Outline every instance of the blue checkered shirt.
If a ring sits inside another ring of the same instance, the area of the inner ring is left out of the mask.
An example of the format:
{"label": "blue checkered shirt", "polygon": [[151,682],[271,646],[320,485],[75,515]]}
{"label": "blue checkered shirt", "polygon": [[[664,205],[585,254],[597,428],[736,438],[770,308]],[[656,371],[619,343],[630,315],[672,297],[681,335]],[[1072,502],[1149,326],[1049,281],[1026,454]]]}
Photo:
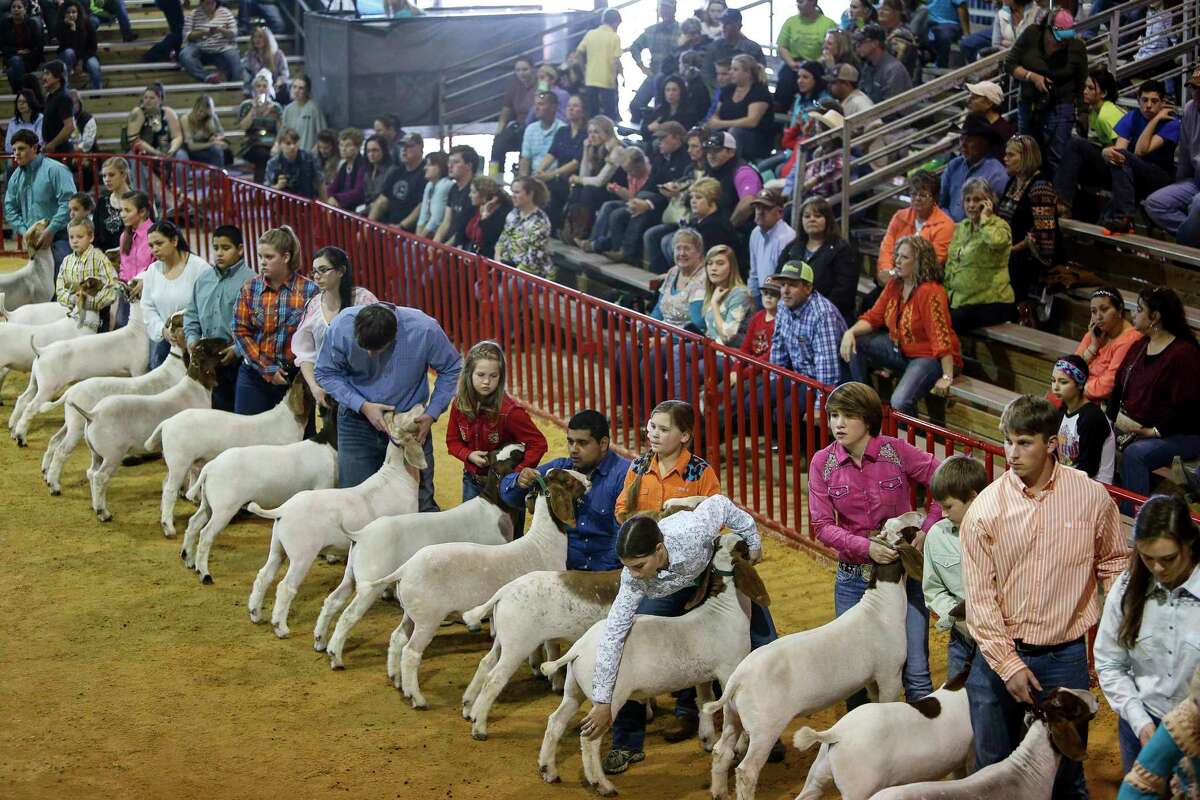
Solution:
{"label": "blue checkered shirt", "polygon": [[840,341],[846,330],[845,321],[833,303],[815,290],[799,308],[791,309],[780,303],[777,313],[770,354],[771,363],[791,370],[829,386],[835,386],[841,381],[842,365],[839,355]]}

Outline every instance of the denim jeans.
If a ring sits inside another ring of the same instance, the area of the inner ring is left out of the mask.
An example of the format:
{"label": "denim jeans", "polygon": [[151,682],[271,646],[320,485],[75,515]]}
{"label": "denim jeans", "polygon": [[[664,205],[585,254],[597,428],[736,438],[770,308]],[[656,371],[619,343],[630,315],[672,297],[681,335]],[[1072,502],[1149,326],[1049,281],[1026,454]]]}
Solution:
{"label": "denim jeans", "polygon": [[614,123],[620,121],[618,106],[618,92],[616,88],[611,89],[591,86],[585,86],[583,96],[586,111],[589,119],[599,114],[603,114],[609,117]]}
{"label": "denim jeans", "polygon": [[[612,749],[640,752],[644,747],[646,715],[645,704],[639,701],[627,701],[614,717]],[[637,613],[651,616],[676,617],[685,614],[684,606],[696,592],[693,586],[660,598],[645,597],[638,606]],[[777,639],[778,635],[768,609],[752,603],[750,624],[751,650],[756,649]],[[698,718],[699,714],[696,702],[696,693],[693,686],[672,694],[676,697],[675,716],[679,718]]]}
{"label": "denim jeans", "polygon": [[[337,416],[338,448],[338,488],[347,488],[359,485],[378,471],[383,465],[389,441],[387,435],[375,429],[363,415],[343,405],[339,405]],[[418,510],[422,512],[433,512],[440,511],[434,496],[434,465],[432,436],[427,436],[423,447],[427,467],[421,471],[418,495]]]}
{"label": "denim jeans", "polygon": [[[1132,768],[1142,748],[1142,744],[1138,735],[1124,719],[1119,718],[1118,725],[1118,740],[1123,767],[1122,773],[1127,774]],[[1151,719],[1156,728],[1161,723],[1161,719],[1151,714]]]}
{"label": "denim jeans", "polygon": [[991,46],[992,29],[991,26],[975,31],[961,38],[959,42],[959,49],[965,64],[970,64],[977,60],[980,51]]}
{"label": "denim jeans", "polygon": [[681,227],[674,223],[661,223],[648,229],[643,238],[643,244],[644,252],[649,261],[649,271],[658,274],[666,274],[674,260],[664,247],[664,242],[670,239],[673,243],[673,234]]}
{"label": "denim jeans", "polygon": [[610,200],[604,202],[600,207],[596,215],[592,230],[590,235],[593,251],[597,253],[603,253],[614,249],[614,242],[611,225],[613,215],[625,209],[625,201],[619,200]]}
{"label": "denim jeans", "polygon": [[[89,77],[90,88],[98,90],[101,86],[101,66],[97,56],[90,56],[84,60],[83,66]],[[74,50],[70,48],[65,48],[59,52],[60,59],[64,62],[69,74],[73,69],[78,61],[78,57]]]}
{"label": "denim jeans", "polygon": [[182,32],[185,22],[182,6],[180,0],[155,0],[155,6],[163,13],[168,25],[168,33],[158,42],[148,49],[141,59],[145,63],[170,61],[172,52],[178,51],[182,46]]}
{"label": "denim jeans", "polygon": [[277,6],[271,3],[261,3],[254,0],[243,0],[239,3],[238,14],[238,22],[239,28],[244,29],[248,28],[252,19],[257,18],[263,19],[272,33],[278,35],[287,32],[282,12]]}
{"label": "denim jeans", "polygon": [[242,362],[238,374],[234,413],[245,415],[253,415],[271,410],[286,394],[290,387],[267,382],[257,370]]}
{"label": "denim jeans", "polygon": [[1108,217],[1131,215],[1135,212],[1139,200],[1147,198],[1155,192],[1169,186],[1174,176],[1157,164],[1136,155],[1130,150],[1126,150],[1124,163],[1118,166],[1110,166],[1112,193],[1112,199],[1106,213]]}
{"label": "denim jeans", "polygon": [[[920,582],[912,579],[906,579],[907,608],[905,626],[907,652],[902,677],[906,698],[910,702],[920,699],[933,691],[929,666],[928,629],[928,615]],[[840,616],[858,603],[867,589],[867,582],[853,565],[840,564],[836,576],[834,598],[836,616]],[[867,693],[863,690],[847,699],[848,709],[867,702]]]}
{"label": "denim jeans", "polygon": [[[1019,745],[1024,735],[1024,717],[1026,709],[1009,694],[1004,682],[984,659],[978,659],[966,683],[975,740],[977,769],[1005,760]],[[1042,688],[1040,695],[1044,699],[1053,689],[1063,687],[1088,691],[1089,682],[1086,643],[1082,637],[1046,652],[1032,653],[1018,646],[1017,653],[1037,679]],[[1083,767],[1079,762],[1064,758],[1059,767],[1052,796],[1057,800],[1065,798],[1088,799]]]}
{"label": "denim jeans", "polygon": [[900,375],[899,380],[892,393],[890,403],[895,409],[903,413],[912,414],[919,399],[927,395],[942,375],[942,366],[937,358],[906,358],[884,329],[857,337],[856,352],[849,363],[852,380],[867,383],[871,369],[884,368]]}
{"label": "denim jeans", "polygon": [[1154,470],[1170,465],[1175,456],[1180,456],[1185,460],[1193,458],[1200,454],[1200,435],[1175,435],[1161,438],[1147,438],[1139,439],[1128,445],[1120,454],[1119,467],[1120,478],[1119,485],[1127,490],[1143,495],[1150,495],[1151,475]]}
{"label": "denim jeans", "polygon": [[1110,176],[1109,166],[1102,158],[1100,145],[1080,136],[1072,135],[1054,177],[1054,185],[1059,200],[1067,206],[1073,206],[1075,194],[1081,183],[1081,175],[1086,177],[1088,184],[1098,186],[1102,188],[1110,186]]}
{"label": "denim jeans", "polygon": [[1200,247],[1200,202],[1191,202],[1188,215],[1177,231],[1176,237],[1179,244],[1192,247]]}
{"label": "denim jeans", "polygon": [[936,67],[943,68],[948,67],[952,45],[962,38],[962,26],[957,23],[929,23],[929,37],[935,56]]}
{"label": "denim jeans", "polygon": [[634,125],[640,125],[653,100],[657,95],[659,87],[666,77],[659,73],[647,77],[639,87],[629,107],[631,120]]}
{"label": "denim jeans", "polygon": [[234,412],[236,405],[237,381],[240,371],[241,361],[235,361],[231,363],[219,366],[217,370],[217,382],[212,391],[212,397],[211,404],[213,409]]}
{"label": "denim jeans", "polygon": [[105,5],[105,13],[111,13],[113,17],[103,19],[93,14],[91,18],[93,26],[98,31],[101,24],[109,22],[115,18],[123,38],[127,40],[134,34],[132,28],[124,0],[113,0]]}
{"label": "denim jeans", "polygon": [[150,341],[149,365],[149,369],[152,370],[161,365],[167,358],[171,348],[170,342],[165,338],[157,342]]}
{"label": "denim jeans", "polygon": [[12,90],[14,94],[19,92],[22,87],[22,83],[28,71],[25,62],[22,57],[18,55],[9,57],[5,65],[6,74]]}
{"label": "denim jeans", "polygon": [[[947,656],[947,681],[952,679],[961,672],[963,668],[974,654],[976,660],[980,660],[976,644],[956,629],[951,629],[948,645]],[[976,668],[972,661],[972,669]]]}
{"label": "denim jeans", "polygon": [[207,65],[216,66],[225,81],[242,81],[244,70],[236,48],[232,48],[215,52],[202,50],[198,45],[188,44],[179,51],[179,61],[182,68],[196,80],[202,82],[207,79],[208,74],[203,67]]}
{"label": "denim jeans", "polygon": [[1041,147],[1046,172],[1053,176],[1065,155],[1075,124],[1075,114],[1074,105],[1070,103],[1047,106],[1036,110],[1026,102],[1019,102],[1018,107],[1018,129],[1020,133],[1032,135]]}
{"label": "denim jeans", "polygon": [[1179,230],[1190,215],[1200,213],[1200,179],[1193,178],[1168,185],[1155,191],[1145,199],[1142,205],[1148,216],[1158,225],[1173,236],[1178,235]]}

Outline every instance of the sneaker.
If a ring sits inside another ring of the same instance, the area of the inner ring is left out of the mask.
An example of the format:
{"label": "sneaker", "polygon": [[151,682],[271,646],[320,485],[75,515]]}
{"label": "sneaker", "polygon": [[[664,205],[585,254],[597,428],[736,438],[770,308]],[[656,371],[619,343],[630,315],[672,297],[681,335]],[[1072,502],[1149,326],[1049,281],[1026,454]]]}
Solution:
{"label": "sneaker", "polygon": [[664,738],[667,742],[674,743],[682,742],[695,736],[698,731],[698,718],[687,716],[689,717],[675,717],[675,724],[664,733]]}
{"label": "sneaker", "polygon": [[206,83],[211,84],[218,84],[222,82],[221,77],[219,73],[211,73],[205,80]]}
{"label": "sneaker", "polygon": [[602,768],[605,774],[611,775],[623,773],[633,764],[644,760],[645,756],[643,751],[634,751],[613,749],[606,754],[602,761]]}

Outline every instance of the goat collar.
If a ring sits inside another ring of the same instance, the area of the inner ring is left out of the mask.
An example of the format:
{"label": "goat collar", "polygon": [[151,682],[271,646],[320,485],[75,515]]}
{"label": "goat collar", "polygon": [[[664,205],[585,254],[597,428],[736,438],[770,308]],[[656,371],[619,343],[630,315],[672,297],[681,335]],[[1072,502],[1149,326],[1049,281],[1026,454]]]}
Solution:
{"label": "goat collar", "polygon": [[734,570],[724,570],[714,567],[712,569],[715,574],[726,577],[734,576]]}
{"label": "goat collar", "polygon": [[539,472],[534,479],[539,488],[537,494],[549,497],[549,488],[544,477]]}
{"label": "goat collar", "polygon": [[172,357],[182,359],[182,354],[177,352],[173,349],[168,353],[168,357]]}

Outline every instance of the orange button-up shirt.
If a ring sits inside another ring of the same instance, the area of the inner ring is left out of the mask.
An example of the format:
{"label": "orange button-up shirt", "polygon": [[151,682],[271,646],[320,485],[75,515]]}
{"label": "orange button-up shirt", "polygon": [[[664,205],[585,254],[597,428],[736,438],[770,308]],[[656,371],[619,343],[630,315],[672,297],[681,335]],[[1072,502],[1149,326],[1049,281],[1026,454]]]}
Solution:
{"label": "orange button-up shirt", "polygon": [[1097,580],[1105,586],[1126,568],[1129,554],[1121,529],[1117,507],[1103,486],[1081,471],[1056,464],[1046,487],[1032,493],[1011,470],[982,491],[972,503],[960,528],[967,603],[967,624],[989,665],[1006,681],[1025,666],[1015,648],[1014,639],[1033,645],[1054,645],[1081,638],[1098,619]]}
{"label": "orange button-up shirt", "polygon": [[[667,500],[693,496],[711,496],[720,493],[719,479],[715,471],[706,461],[685,448],[679,454],[673,467],[665,475],[661,474],[657,455],[650,453],[642,455],[631,464],[615,506],[615,515],[618,521],[623,521],[636,513],[660,511]],[[640,477],[635,506],[631,507],[627,499],[632,484]]]}

